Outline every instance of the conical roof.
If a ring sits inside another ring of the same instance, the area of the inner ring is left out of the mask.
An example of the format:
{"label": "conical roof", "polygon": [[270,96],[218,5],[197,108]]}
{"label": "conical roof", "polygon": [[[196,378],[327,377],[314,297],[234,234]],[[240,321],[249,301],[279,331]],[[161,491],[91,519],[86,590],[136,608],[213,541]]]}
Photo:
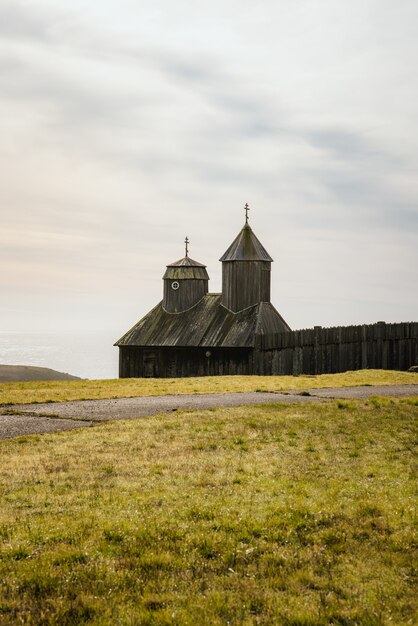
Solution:
{"label": "conical roof", "polygon": [[273,260],[255,235],[248,223],[246,223],[238,235],[221,258],[220,259],[221,262],[230,261],[265,261],[272,262]]}
{"label": "conical roof", "polygon": [[186,256],[181,259],[166,266],[169,267],[206,267],[205,265],[193,260],[188,256]]}
{"label": "conical roof", "polygon": [[171,279],[180,280],[191,279],[210,280],[205,265],[194,260],[187,256],[186,256],[181,259],[168,265],[165,273],[162,279]]}

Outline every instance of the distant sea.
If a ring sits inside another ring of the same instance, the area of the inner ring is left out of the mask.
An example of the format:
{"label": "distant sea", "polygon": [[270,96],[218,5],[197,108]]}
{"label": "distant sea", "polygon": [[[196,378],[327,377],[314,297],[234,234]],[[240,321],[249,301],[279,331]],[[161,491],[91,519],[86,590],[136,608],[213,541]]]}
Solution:
{"label": "distant sea", "polygon": [[120,337],[111,332],[97,331],[31,332],[9,331],[0,331],[0,364],[21,365],[30,365],[50,368],[84,378],[93,379],[106,379],[118,377],[118,349],[112,345]]}

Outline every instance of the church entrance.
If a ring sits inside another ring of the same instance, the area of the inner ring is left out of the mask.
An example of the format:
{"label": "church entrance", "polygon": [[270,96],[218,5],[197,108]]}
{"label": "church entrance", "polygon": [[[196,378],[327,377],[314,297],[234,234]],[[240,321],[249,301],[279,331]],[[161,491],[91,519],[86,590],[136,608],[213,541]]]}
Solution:
{"label": "church entrance", "polygon": [[143,357],[143,377],[151,377],[153,378],[158,377],[158,354],[154,351],[145,350]]}

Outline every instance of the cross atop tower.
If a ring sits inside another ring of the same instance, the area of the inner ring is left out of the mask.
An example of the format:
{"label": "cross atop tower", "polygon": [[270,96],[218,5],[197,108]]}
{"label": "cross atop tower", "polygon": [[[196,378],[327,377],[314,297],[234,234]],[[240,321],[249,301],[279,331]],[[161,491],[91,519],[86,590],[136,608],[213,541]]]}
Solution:
{"label": "cross atop tower", "polygon": [[250,210],[249,207],[248,203],[246,203],[244,208],[246,213],[246,222],[244,223],[248,224],[248,211]]}
{"label": "cross atop tower", "polygon": [[185,240],[184,244],[185,242],[185,256],[188,257],[188,248],[189,240],[187,236],[186,236]]}

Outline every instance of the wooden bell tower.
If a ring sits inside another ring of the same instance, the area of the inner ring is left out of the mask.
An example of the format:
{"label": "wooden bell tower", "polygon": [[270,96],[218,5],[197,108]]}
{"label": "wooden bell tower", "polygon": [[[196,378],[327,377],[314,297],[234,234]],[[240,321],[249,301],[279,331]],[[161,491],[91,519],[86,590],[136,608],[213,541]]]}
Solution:
{"label": "wooden bell tower", "polygon": [[262,302],[270,302],[271,284],[271,264],[273,260],[262,245],[250,227],[248,221],[249,207],[246,203],[245,208],[246,218],[244,226],[238,235],[221,258],[222,266],[222,304],[231,311],[237,312]]}

